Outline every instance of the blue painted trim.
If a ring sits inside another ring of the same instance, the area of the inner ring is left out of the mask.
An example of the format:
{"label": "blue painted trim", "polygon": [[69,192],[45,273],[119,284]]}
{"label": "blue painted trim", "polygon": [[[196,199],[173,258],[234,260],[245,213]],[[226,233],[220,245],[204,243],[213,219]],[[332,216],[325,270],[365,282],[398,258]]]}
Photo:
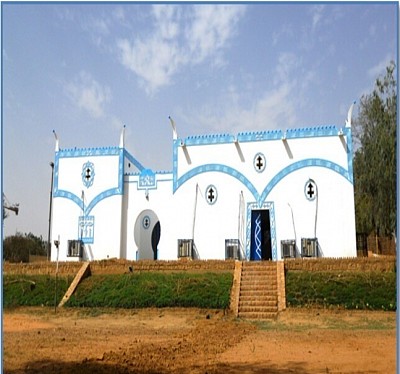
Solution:
{"label": "blue painted trim", "polygon": [[293,172],[306,167],[323,167],[331,170],[338,173],[346,179],[351,183],[353,183],[352,178],[350,178],[348,171],[339,165],[333,162],[327,160],[321,159],[306,159],[294,163],[286,167],[279,172],[272,178],[263,191],[259,198],[260,204],[264,201],[275,186],[285,177]]}
{"label": "blue painted trim", "polygon": [[223,144],[227,143],[231,143],[235,141],[235,137],[233,135],[227,134],[214,134],[212,135],[206,135],[190,136],[184,139],[184,141],[183,141],[186,146],[197,145]]}
{"label": "blue painted trim", "polygon": [[216,134],[189,136],[182,140],[178,139],[173,141],[178,145],[182,143],[187,146],[196,145],[203,145],[222,144],[231,143],[235,141],[244,142],[250,142],[270,140],[278,140],[284,137],[288,139],[313,137],[336,136],[338,135],[338,128],[334,125],[327,125],[323,126],[319,126],[302,128],[293,128],[285,130],[271,130],[252,132],[241,132],[236,135],[226,134]]}
{"label": "blue painted trim", "polygon": [[73,193],[65,190],[58,190],[57,188],[57,190],[53,192],[53,197],[55,198],[59,197],[68,199],[77,204],[80,209],[83,210],[84,208],[84,204],[82,198],[79,197]]}
{"label": "blue painted trim", "polygon": [[309,127],[303,128],[291,129],[287,129],[284,133],[284,137],[287,139],[317,137],[334,136],[338,136],[338,128],[334,125],[328,125],[326,126]]}
{"label": "blue painted trim", "polygon": [[344,127],[343,131],[346,136],[347,150],[348,171],[348,177],[350,181],[353,185],[354,181],[353,172],[353,148],[352,135],[351,128]]}
{"label": "blue painted trim", "polygon": [[273,140],[277,140],[282,138],[282,130],[270,130],[270,131],[248,132],[244,132],[238,133],[237,138],[238,142],[253,142],[258,141]]}
{"label": "blue painted trim", "polygon": [[117,195],[122,195],[121,190],[118,188],[111,188],[111,189],[104,191],[98,195],[89,203],[85,209],[85,215],[88,215],[97,204],[101,201],[109,197]]}
{"label": "blue painted trim", "polygon": [[96,156],[100,156],[119,155],[121,148],[117,147],[98,147],[96,148],[75,148],[59,150],[56,154],[56,156],[64,158],[75,157],[84,157],[88,156],[92,157]]}
{"label": "blue painted trim", "polygon": [[212,172],[218,172],[230,175],[240,181],[252,194],[255,199],[261,207],[269,194],[276,185],[285,177],[291,173],[305,167],[324,167],[338,173],[348,180],[352,184],[352,179],[346,169],[335,163],[324,159],[305,159],[289,165],[276,174],[270,181],[260,195],[256,188],[248,178],[238,171],[226,165],[218,164],[208,164],[199,166],[194,168],[183,175],[176,181],[176,175],[174,172],[174,182],[173,191],[174,193],[186,182],[193,177],[203,173]]}
{"label": "blue painted trim", "polygon": [[180,142],[181,141],[177,139],[173,141],[173,191],[174,193],[176,189],[175,187],[177,184],[178,164],[178,149]]}
{"label": "blue painted trim", "polygon": [[[156,176],[154,184],[145,186],[142,184],[140,184],[140,181],[141,173],[129,174],[125,174],[125,177],[127,177],[124,181],[125,184],[131,184],[129,183],[136,184],[137,191],[138,190],[154,190],[158,189],[158,183],[161,182],[169,182],[173,181],[173,177],[171,172],[167,173],[157,173],[157,171],[154,175]],[[171,174],[171,177],[166,179],[158,179],[157,175],[158,176],[168,175],[166,174]],[[127,179],[130,177],[138,177],[138,180],[131,180]]]}
{"label": "blue painted trim", "polygon": [[146,189],[156,189],[157,187],[156,175],[155,174],[151,169],[145,169],[140,173],[139,178],[138,188],[139,190]]}
{"label": "blue painted trim", "polygon": [[[190,137],[190,141],[185,145],[196,144],[219,144],[236,140],[240,142],[245,142],[269,140],[276,140],[284,138],[289,139],[311,137],[338,136],[339,131],[335,125],[321,126],[286,130],[284,133],[280,130],[256,132],[246,132],[238,133],[237,137],[228,135],[214,136]],[[345,127],[342,131],[346,137],[348,162],[347,171],[342,167],[331,162],[327,161],[313,163],[303,166],[320,166],[329,168],[341,174],[353,184],[353,151],[351,129]],[[195,175],[194,169],[185,174],[178,179],[178,148],[184,143],[179,139],[173,140],[173,191],[174,193],[182,184]],[[226,167],[233,171],[229,174],[239,179],[252,192],[253,196],[258,197],[257,192],[251,182],[239,172],[235,171],[234,173],[232,168]],[[277,183],[275,175],[273,184],[269,184],[259,200],[262,203],[272,188]],[[197,173],[204,172],[205,165],[196,168]],[[294,168],[298,169],[300,165],[290,165],[286,168]],[[281,171],[281,178],[289,173],[287,171]],[[214,172],[220,170],[210,170]],[[308,162],[304,160],[300,162]]]}
{"label": "blue painted trim", "polygon": [[[151,169],[147,169],[148,170],[152,170],[152,172],[156,175],[164,175],[171,174],[174,172],[170,171],[166,170],[167,171],[154,171]],[[126,172],[125,171],[124,176],[138,176],[142,173],[140,172]],[[142,169],[145,170],[147,170],[146,169]]]}
{"label": "blue painted trim", "polygon": [[[106,198],[117,195],[123,195],[124,191],[124,149],[116,147],[108,148],[80,149],[74,150],[60,151],[56,152],[55,158],[54,175],[53,198],[59,197],[68,199],[77,204],[80,209],[86,209],[84,214],[86,217],[98,203]],[[85,208],[83,200],[72,192],[58,189],[59,167],[59,162],[60,158],[64,158],[94,156],[114,156],[119,155],[118,166],[118,186],[104,191],[94,197],[90,203]],[[91,151],[88,153],[85,151]]]}
{"label": "blue painted trim", "polygon": [[235,169],[231,168],[230,166],[219,164],[205,164],[207,165],[202,165],[195,168],[186,173],[177,180],[173,187],[174,194],[177,189],[190,179],[195,176],[203,173],[210,172],[218,172],[222,173],[227,174],[237,179],[247,187],[254,196],[258,196],[258,192],[252,183],[241,173]]}
{"label": "blue painted trim", "polygon": [[130,163],[131,162],[140,172],[146,168],[133,156],[127,151],[124,148],[124,155]]}
{"label": "blue painted trim", "polygon": [[[85,215],[83,216],[79,216],[78,221],[78,236],[83,243],[86,244],[93,244],[94,242],[94,229],[95,217],[93,216],[89,216]],[[88,235],[87,226],[91,226],[92,228],[90,231],[90,235]],[[86,233],[86,235],[82,234]]]}
{"label": "blue painted trim", "polygon": [[277,259],[277,251],[276,228],[276,224],[274,206],[274,202],[265,202],[260,205],[256,202],[247,203],[247,212],[246,235],[246,251],[245,255],[247,260],[251,259],[250,258],[251,234],[251,214],[252,210],[257,209],[268,209],[270,213],[270,218],[271,240],[272,254],[272,258],[275,262]]}

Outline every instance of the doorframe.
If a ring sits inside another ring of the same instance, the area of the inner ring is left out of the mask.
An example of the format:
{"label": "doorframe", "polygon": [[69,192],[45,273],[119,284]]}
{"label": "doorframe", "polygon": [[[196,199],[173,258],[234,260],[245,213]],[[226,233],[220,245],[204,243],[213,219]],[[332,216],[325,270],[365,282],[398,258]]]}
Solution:
{"label": "doorframe", "polygon": [[261,207],[257,202],[251,202],[247,204],[247,212],[246,235],[246,260],[250,260],[251,240],[251,214],[253,210],[269,210],[270,216],[271,243],[272,255],[272,260],[277,262],[277,251],[276,230],[275,213],[274,206],[274,202],[264,202]]}

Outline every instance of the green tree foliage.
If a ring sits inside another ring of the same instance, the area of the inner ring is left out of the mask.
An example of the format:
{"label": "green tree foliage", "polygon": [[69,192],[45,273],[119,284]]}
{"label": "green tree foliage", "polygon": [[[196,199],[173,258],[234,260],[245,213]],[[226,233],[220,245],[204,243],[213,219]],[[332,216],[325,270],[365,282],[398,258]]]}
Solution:
{"label": "green tree foliage", "polygon": [[395,78],[396,68],[395,62],[391,62],[387,68],[385,76],[377,79],[372,93],[368,95],[363,95],[360,101],[359,114],[355,122],[354,133],[359,146],[355,153],[354,163],[356,220],[357,232],[369,233],[374,232],[380,236],[395,234],[396,222],[396,153],[397,83]]}
{"label": "green tree foliage", "polygon": [[42,237],[38,237],[31,233],[25,234],[17,233],[16,235],[10,236],[5,238],[3,242],[3,260],[14,262],[29,262],[29,255],[35,255],[46,256],[46,244],[43,240]]}

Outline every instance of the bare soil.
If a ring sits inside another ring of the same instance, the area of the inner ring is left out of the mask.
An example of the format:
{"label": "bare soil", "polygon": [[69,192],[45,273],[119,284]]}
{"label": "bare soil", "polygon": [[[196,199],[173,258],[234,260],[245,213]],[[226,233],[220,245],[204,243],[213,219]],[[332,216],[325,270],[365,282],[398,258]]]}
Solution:
{"label": "bare soil", "polygon": [[396,373],[396,315],[392,312],[379,312],[307,309],[289,309],[281,313],[277,320],[265,322],[250,322],[236,319],[222,311],[191,309],[154,309],[132,310],[78,309],[61,308],[56,311],[50,308],[19,308],[3,310],[3,368],[5,373],[205,373],[333,373]]}

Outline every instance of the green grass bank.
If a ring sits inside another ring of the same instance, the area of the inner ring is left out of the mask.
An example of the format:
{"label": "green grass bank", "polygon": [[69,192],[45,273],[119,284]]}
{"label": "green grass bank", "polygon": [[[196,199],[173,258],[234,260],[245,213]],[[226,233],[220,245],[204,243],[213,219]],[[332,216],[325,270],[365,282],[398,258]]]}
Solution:
{"label": "green grass bank", "polygon": [[[144,272],[143,273],[121,274],[105,274],[93,275],[83,280],[69,300],[65,305],[71,307],[105,307],[128,308],[165,307],[192,307],[222,309],[229,307],[230,292],[233,278],[232,273],[166,273]],[[53,306],[55,298],[55,277],[45,276],[46,275],[18,276],[4,276],[3,285],[4,307],[23,306]],[[73,278],[64,276],[57,279],[57,304],[60,302]]]}
{"label": "green grass bank", "polygon": [[[128,308],[165,307],[191,307],[221,309],[228,308],[233,277],[232,272],[206,272],[202,273],[180,272],[150,272],[117,274],[95,274],[83,280],[65,306],[70,307],[105,307]],[[288,307],[310,307],[382,310],[396,311],[396,271],[385,272],[377,271],[286,271],[286,299]],[[3,307],[30,306],[51,306],[58,305],[74,277],[70,275],[57,276],[57,295],[55,295],[55,277],[50,275],[7,274],[3,276]]]}

